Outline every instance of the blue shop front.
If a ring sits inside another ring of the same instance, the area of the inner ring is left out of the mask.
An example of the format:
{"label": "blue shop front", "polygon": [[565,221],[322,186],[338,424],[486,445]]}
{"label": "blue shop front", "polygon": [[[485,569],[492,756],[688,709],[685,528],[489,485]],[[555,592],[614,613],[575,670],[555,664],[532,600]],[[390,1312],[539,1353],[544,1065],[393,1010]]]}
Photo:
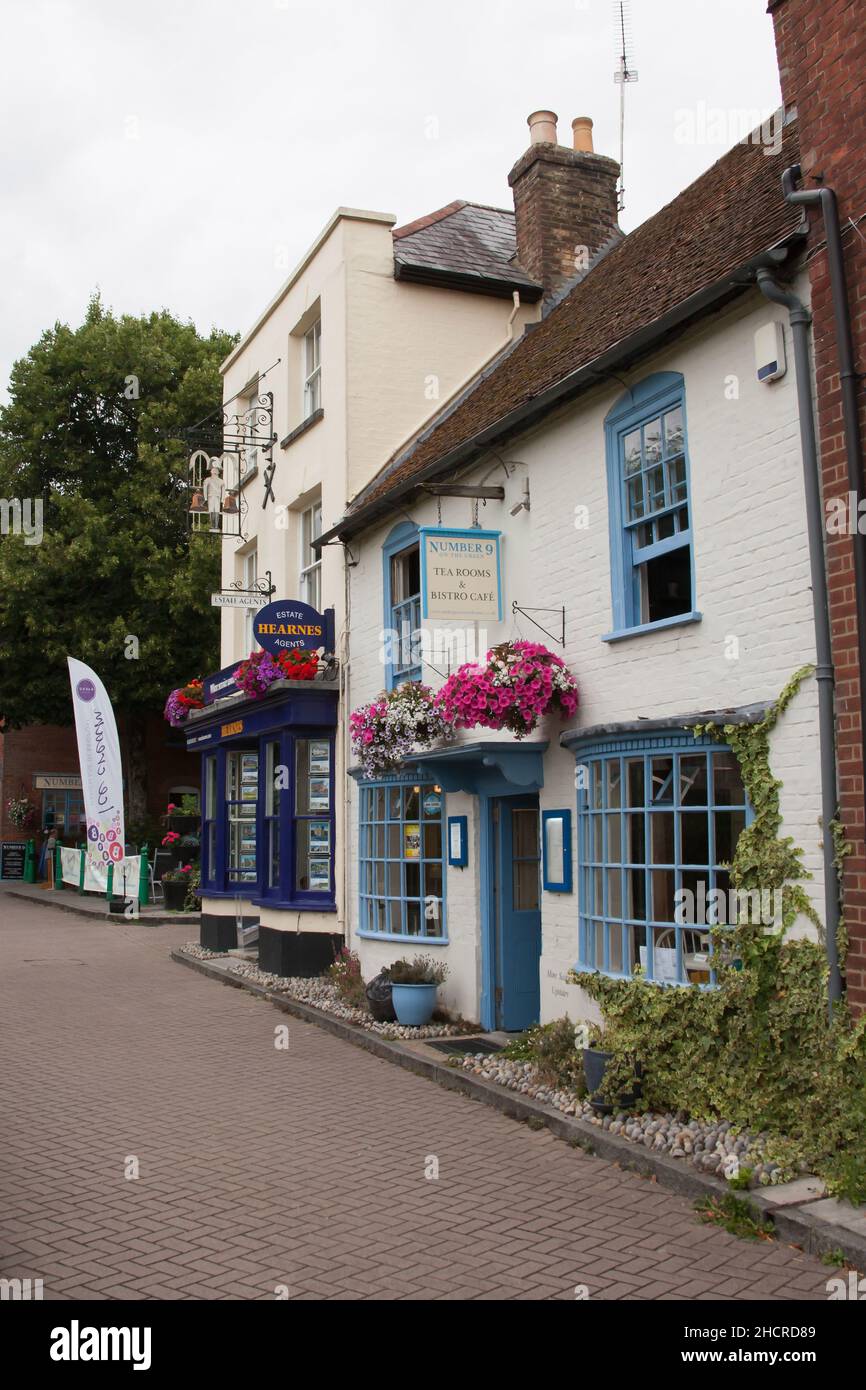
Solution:
{"label": "blue shop front", "polygon": [[202,796],[201,857],[201,945],[222,952],[237,946],[257,925],[260,968],[284,976],[317,975],[329,965],[344,939],[336,927],[335,862],[336,829],[335,748],[339,698],[336,680],[275,680],[263,697],[252,699],[237,691],[230,667],[205,680],[205,708],[191,712],[185,725],[187,750],[201,756]]}

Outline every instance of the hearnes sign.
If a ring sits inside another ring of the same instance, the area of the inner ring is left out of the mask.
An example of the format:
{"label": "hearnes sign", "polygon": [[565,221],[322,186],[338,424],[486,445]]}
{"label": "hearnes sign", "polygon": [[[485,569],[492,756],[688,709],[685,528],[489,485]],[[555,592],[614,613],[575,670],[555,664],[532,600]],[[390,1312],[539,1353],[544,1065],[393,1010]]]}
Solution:
{"label": "hearnes sign", "polygon": [[421,564],[422,616],[426,619],[481,619],[500,621],[502,617],[500,547],[501,532],[476,529],[458,530],[443,528],[420,528]]}
{"label": "hearnes sign", "polygon": [[253,634],[260,647],[274,655],[293,650],[322,650],[332,653],[334,646],[334,609],[329,609],[322,615],[310,606],[297,600],[284,599],[272,602],[260,610],[253,620]]}

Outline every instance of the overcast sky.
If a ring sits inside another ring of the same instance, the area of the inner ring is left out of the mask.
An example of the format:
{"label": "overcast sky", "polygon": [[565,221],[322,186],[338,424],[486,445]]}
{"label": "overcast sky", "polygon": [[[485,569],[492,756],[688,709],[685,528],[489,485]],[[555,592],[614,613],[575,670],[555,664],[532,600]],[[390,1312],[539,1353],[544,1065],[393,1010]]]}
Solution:
{"label": "overcast sky", "polygon": [[[206,330],[213,324],[232,331],[248,328],[337,205],[393,212],[402,223],[459,198],[511,207],[507,173],[529,142],[525,116],[540,107],[559,113],[561,143],[569,143],[573,116],[593,117],[597,152],[618,156],[617,37],[611,0],[109,0],[3,0],[0,117],[2,135],[0,392],[13,362],[56,320],[77,324],[95,287],[118,313],[166,308]],[[763,0],[631,0],[633,62],[640,80],[627,88],[624,228],[629,231],[669,200],[739,138],[747,112],[770,113],[780,102],[771,25]]]}

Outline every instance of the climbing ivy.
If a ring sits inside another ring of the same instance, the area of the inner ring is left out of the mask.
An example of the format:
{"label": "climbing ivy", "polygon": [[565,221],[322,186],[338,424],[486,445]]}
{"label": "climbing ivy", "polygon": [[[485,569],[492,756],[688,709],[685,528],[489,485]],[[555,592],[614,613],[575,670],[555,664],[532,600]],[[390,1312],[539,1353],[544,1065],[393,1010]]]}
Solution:
{"label": "climbing ivy", "polygon": [[[683,1110],[699,1120],[726,1119],[736,1127],[764,1133],[764,1154],[788,1171],[811,1170],[826,1178],[830,1190],[857,1200],[866,1200],[866,1155],[863,1151],[866,1110],[866,1017],[855,1023],[841,1003],[828,1027],[828,975],[821,922],[801,882],[809,876],[793,838],[781,834],[780,788],[770,766],[770,734],[814,668],[805,665],[794,674],[763,718],[753,724],[694,725],[694,736],[707,734],[730,746],[738,761],[755,818],[740,836],[729,872],[735,890],[782,890],[782,924],[769,928],[742,911],[735,925],[711,928],[717,988],[664,988],[646,981],[638,969],[630,980],[613,979],[595,972],[573,971],[570,978],[599,1003],[605,1022],[604,1046],[613,1053],[604,1088],[611,1097],[628,1090],[637,1065],[642,1071],[643,1105],[658,1110]],[[821,940],[788,934],[799,915],[812,922]],[[844,830],[834,825],[837,871],[845,854]]]}

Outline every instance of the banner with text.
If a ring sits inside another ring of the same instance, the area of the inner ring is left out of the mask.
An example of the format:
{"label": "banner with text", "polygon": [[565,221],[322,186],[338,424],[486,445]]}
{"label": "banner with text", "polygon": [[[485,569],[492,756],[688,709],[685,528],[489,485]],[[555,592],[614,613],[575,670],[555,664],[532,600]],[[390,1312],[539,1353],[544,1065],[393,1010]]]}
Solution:
{"label": "banner with text", "polygon": [[110,700],[102,682],[93,670],[78,660],[68,657],[68,661],[86,817],[88,854],[107,864],[112,862],[116,864],[123,860],[125,839],[121,758],[116,722]]}

